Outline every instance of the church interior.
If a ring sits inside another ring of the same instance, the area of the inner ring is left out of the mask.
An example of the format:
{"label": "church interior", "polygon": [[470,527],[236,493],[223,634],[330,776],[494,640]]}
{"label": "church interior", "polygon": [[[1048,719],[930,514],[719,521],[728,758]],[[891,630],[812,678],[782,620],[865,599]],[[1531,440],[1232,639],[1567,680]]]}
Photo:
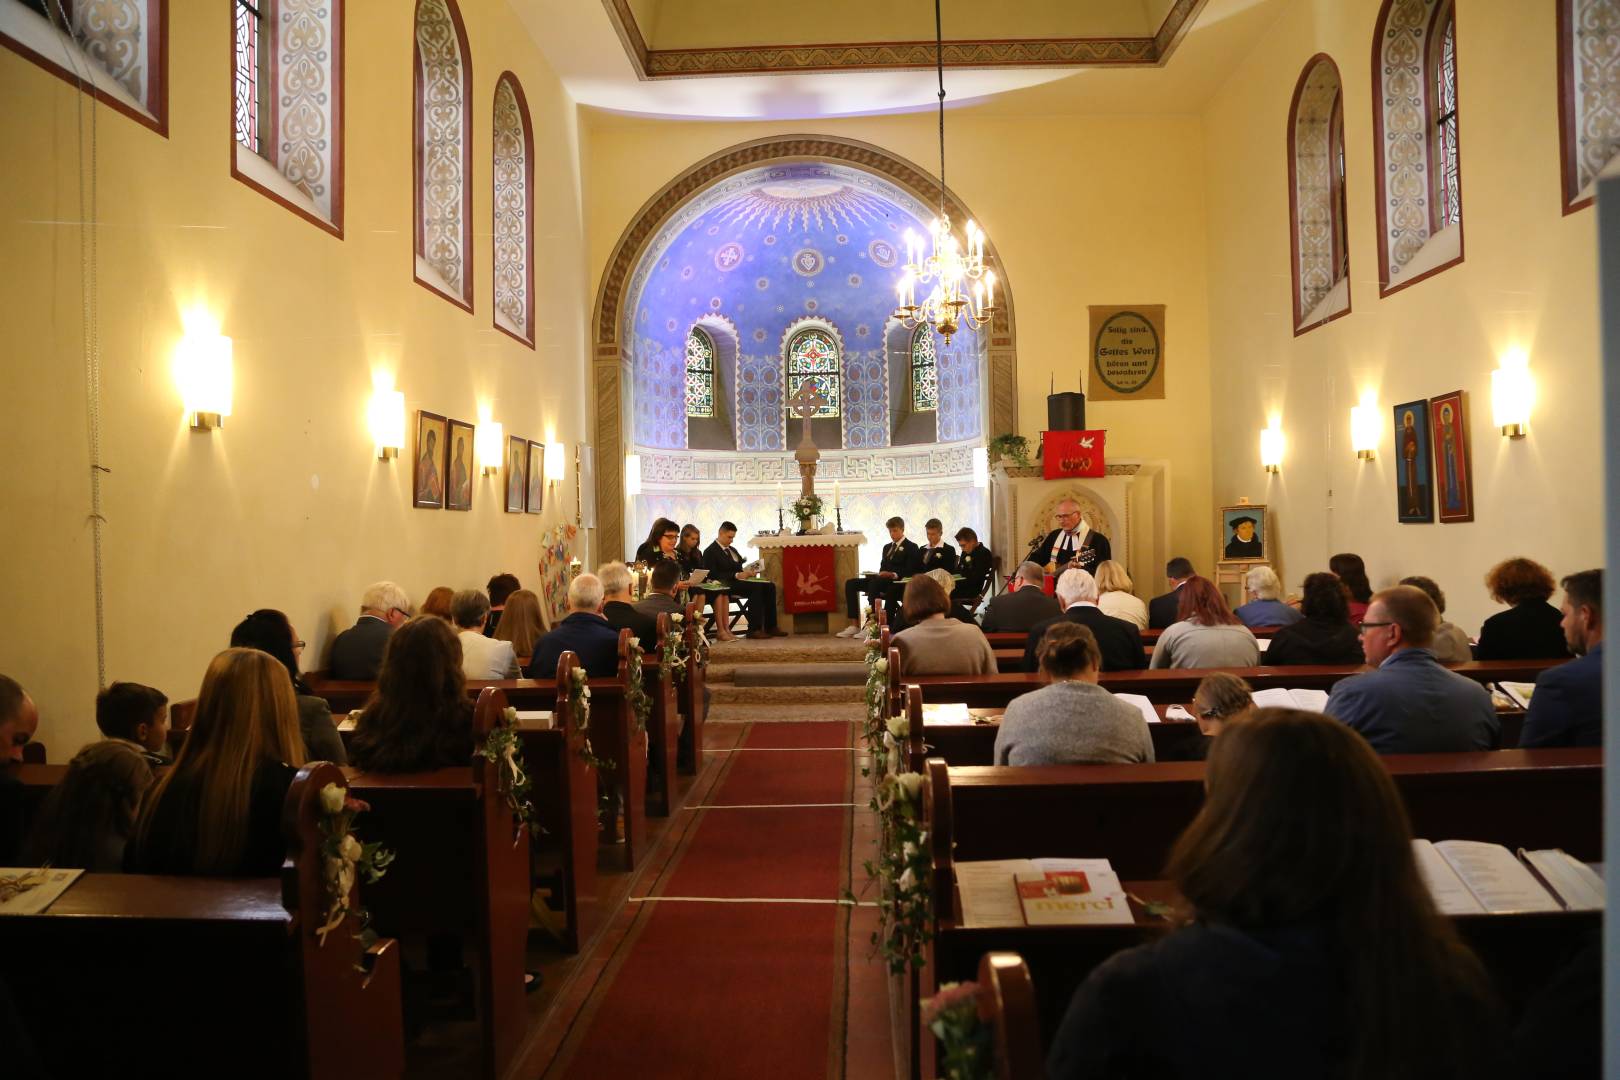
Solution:
{"label": "church interior", "polygon": [[[825,0],[816,6],[703,0],[0,0],[0,116],[8,133],[0,248],[11,282],[0,444],[15,452],[0,580],[16,605],[0,664],[0,915],[0,1036],[24,1077],[135,1068],[177,1075],[810,1078],[1459,1075],[1484,1061],[1620,1079],[1620,954],[1602,890],[1620,856],[1620,787],[1605,780],[1601,569],[1620,535],[1608,495],[1620,343],[1620,0]],[[1266,1008],[1170,1021],[1221,982]]]}

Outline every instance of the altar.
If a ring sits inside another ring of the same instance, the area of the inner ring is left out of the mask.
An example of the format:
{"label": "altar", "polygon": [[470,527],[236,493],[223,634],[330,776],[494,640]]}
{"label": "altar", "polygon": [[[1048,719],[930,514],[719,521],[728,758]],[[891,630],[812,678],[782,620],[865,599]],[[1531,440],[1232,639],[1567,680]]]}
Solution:
{"label": "altar", "polygon": [[[862,532],[829,532],[800,535],[788,532],[777,534],[763,533],[753,538],[749,545],[758,549],[765,579],[777,582],[777,626],[784,632],[795,635],[826,635],[835,633],[848,624],[843,607],[843,585],[846,580],[859,576],[859,553],[867,538]],[[790,549],[831,549],[831,579],[821,572],[797,572],[791,584],[785,575]],[[790,610],[790,591],[796,599],[795,610]],[[810,605],[821,610],[805,610]]]}

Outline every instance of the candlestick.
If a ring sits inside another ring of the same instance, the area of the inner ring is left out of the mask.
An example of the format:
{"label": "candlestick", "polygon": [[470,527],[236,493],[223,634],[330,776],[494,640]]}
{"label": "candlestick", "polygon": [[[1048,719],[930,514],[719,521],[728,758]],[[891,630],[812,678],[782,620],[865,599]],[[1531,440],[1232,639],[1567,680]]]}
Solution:
{"label": "candlestick", "polygon": [[843,532],[841,522],[841,505],[835,504],[835,519],[836,517],[835,529],[837,533],[842,534]]}

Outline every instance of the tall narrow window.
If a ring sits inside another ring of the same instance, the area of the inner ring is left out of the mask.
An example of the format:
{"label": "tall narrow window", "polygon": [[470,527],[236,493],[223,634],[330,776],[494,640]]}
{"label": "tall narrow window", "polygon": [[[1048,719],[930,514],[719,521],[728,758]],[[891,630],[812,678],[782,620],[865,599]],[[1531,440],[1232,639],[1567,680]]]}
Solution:
{"label": "tall narrow window", "polygon": [[929,412],[937,409],[938,402],[937,355],[932,326],[924,325],[917,330],[912,341],[910,370],[911,376],[911,406],[913,412]]}
{"label": "tall narrow window", "polygon": [[686,346],[685,389],[686,415],[690,418],[712,418],[715,414],[715,346],[708,334],[700,328],[694,327],[688,335]]}
{"label": "tall narrow window", "polygon": [[95,97],[98,101],[163,135],[167,136],[167,50],[168,0],[0,0],[0,42],[43,68]]}
{"label": "tall narrow window", "polygon": [[1373,83],[1375,142],[1375,178],[1382,297],[1463,261],[1463,211],[1460,190],[1459,122],[1459,43],[1452,0],[1383,0],[1374,34]]}
{"label": "tall narrow window", "polygon": [[533,198],[532,187],[533,151],[532,129],[524,95],[515,75],[508,71],[497,80],[494,104],[493,143],[493,199],[494,326],[532,347],[534,340],[533,284]]}
{"label": "tall narrow window", "polygon": [[233,116],[232,176],[339,238],[343,231],[343,56],[344,0],[233,0],[232,90]]}
{"label": "tall narrow window", "polygon": [[415,280],[459,306],[472,310],[471,158],[470,153],[472,71],[464,24],[455,0],[418,0],[416,8],[414,62],[416,123],[415,184]]}
{"label": "tall narrow window", "polygon": [[1592,204],[1597,179],[1607,172],[1620,154],[1620,65],[1614,61],[1620,54],[1620,0],[1558,0],[1560,121],[1564,213],[1569,213]]}
{"label": "tall narrow window", "polygon": [[1308,61],[1297,83],[1289,115],[1288,139],[1294,327],[1297,335],[1350,311],[1348,250],[1347,246],[1342,84],[1337,66],[1323,53]]}
{"label": "tall narrow window", "polygon": [[809,328],[800,331],[790,339],[787,351],[787,394],[790,399],[804,383],[809,383],[827,402],[813,414],[814,418],[840,418],[841,365],[838,348],[828,333],[818,328]]}

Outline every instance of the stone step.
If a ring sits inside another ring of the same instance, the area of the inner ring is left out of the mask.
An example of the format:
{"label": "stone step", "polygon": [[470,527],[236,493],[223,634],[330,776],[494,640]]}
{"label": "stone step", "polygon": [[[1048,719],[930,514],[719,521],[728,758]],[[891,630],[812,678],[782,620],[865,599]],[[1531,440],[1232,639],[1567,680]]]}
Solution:
{"label": "stone step", "polygon": [[864,685],[842,686],[739,686],[729,683],[708,683],[714,706],[740,704],[777,706],[788,705],[862,705],[864,701]]}
{"label": "stone step", "polygon": [[715,700],[711,705],[706,724],[837,721],[859,723],[864,720],[864,705],[844,703],[776,703],[764,704],[744,702],[723,704]]}
{"label": "stone step", "polygon": [[759,640],[747,639],[713,644],[710,653],[710,668],[761,664],[804,664],[861,662],[865,654],[864,643],[858,639],[840,639],[833,637],[791,637]]}
{"label": "stone step", "polygon": [[836,662],[788,664],[756,664],[738,665],[733,671],[731,681],[735,686],[790,687],[864,686],[867,678],[866,664],[859,661]]}

